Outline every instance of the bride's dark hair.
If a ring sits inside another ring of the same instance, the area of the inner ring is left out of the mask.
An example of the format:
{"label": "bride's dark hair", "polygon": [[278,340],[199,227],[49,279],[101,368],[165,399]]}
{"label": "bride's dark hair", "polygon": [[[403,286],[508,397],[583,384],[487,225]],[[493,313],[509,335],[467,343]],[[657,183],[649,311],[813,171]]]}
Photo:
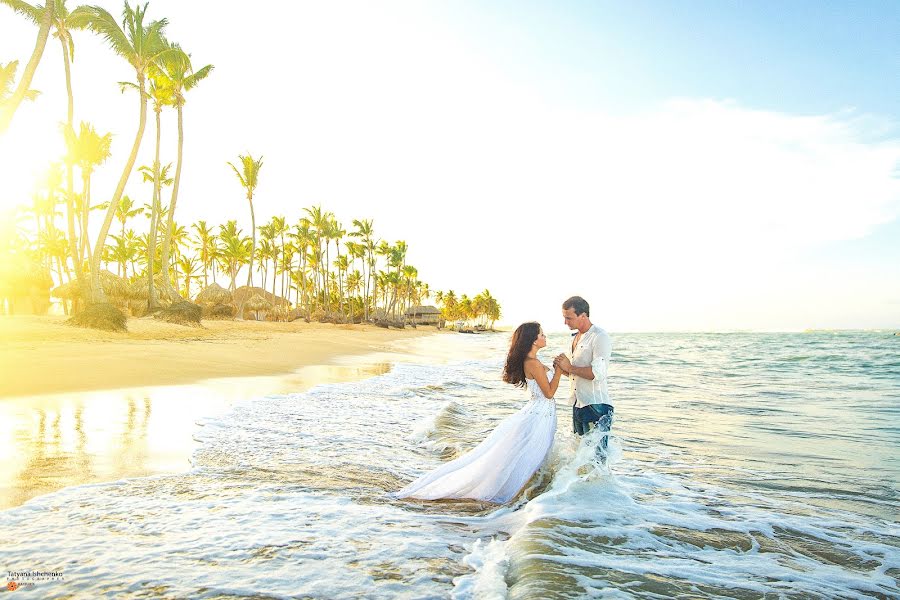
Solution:
{"label": "bride's dark hair", "polygon": [[524,362],[539,334],[542,326],[536,322],[526,322],[519,326],[513,334],[509,351],[503,373],[503,381],[519,387],[525,387],[525,379]]}

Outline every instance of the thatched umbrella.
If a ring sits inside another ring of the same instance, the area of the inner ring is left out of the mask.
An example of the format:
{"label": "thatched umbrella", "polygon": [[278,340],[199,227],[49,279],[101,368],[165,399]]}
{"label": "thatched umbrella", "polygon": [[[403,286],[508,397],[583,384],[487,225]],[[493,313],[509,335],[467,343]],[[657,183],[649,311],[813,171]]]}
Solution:
{"label": "thatched umbrella", "polygon": [[259,311],[269,311],[272,307],[272,303],[258,294],[254,294],[244,305],[244,309],[252,311],[256,313],[256,320],[259,320]]}
{"label": "thatched umbrella", "polygon": [[233,297],[231,293],[217,284],[213,283],[199,293],[195,299],[195,303],[203,305],[207,305],[211,306],[229,304],[233,303]]}
{"label": "thatched umbrella", "polygon": [[51,296],[65,300],[72,300],[78,296],[78,282],[74,279],[51,290]]}
{"label": "thatched umbrella", "polygon": [[[148,301],[149,297],[149,284],[146,276],[142,276],[131,284],[131,292],[130,297],[134,300]],[[158,297],[161,302],[174,303],[183,300],[180,295],[173,296],[169,295],[166,287],[162,285],[162,277],[154,277],[154,286]]]}
{"label": "thatched umbrella", "polygon": [[128,299],[131,295],[131,286],[127,280],[112,273],[106,270],[100,270],[100,278],[101,286],[105,294],[110,297],[119,301]]}
{"label": "thatched umbrella", "polygon": [[[101,286],[104,292],[113,303],[124,307],[128,305],[128,301],[132,293],[132,287],[127,280],[103,269],[100,273],[100,278]],[[58,286],[51,291],[51,295],[64,300],[73,301],[78,299],[81,294],[79,288],[77,279],[74,279],[69,282],[62,285]]]}

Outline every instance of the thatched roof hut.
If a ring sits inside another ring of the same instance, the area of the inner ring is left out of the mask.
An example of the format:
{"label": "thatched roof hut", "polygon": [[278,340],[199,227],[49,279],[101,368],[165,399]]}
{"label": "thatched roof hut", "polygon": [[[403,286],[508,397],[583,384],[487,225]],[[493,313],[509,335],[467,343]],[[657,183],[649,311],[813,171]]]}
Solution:
{"label": "thatched roof hut", "polygon": [[78,282],[74,279],[52,289],[51,296],[65,300],[71,300],[76,297],[78,288]]}
{"label": "thatched roof hut", "polygon": [[255,294],[244,303],[243,310],[245,314],[249,311],[256,313],[256,319],[259,320],[259,311],[269,311],[272,307],[272,303],[258,294]]}
{"label": "thatched roof hut", "polygon": [[[149,288],[148,279],[145,275],[132,282],[131,287],[131,293],[130,298],[138,300],[149,300]],[[167,290],[162,284],[162,276],[154,275],[154,287],[160,301],[169,304],[178,302],[184,299],[179,294],[173,295],[167,294]]]}
{"label": "thatched roof hut", "polygon": [[254,294],[244,305],[245,310],[257,311],[266,310],[270,310],[272,307],[272,303],[268,300],[257,294]]}
{"label": "thatched roof hut", "polygon": [[422,305],[420,306],[410,307],[405,313],[407,317],[417,317],[425,315],[434,315],[432,314],[441,315],[441,310],[436,307],[428,305]]}
{"label": "thatched roof hut", "polygon": [[212,306],[233,303],[233,297],[231,293],[217,284],[213,283],[199,293],[195,299],[195,303],[203,305],[208,305]]}
{"label": "thatched roof hut", "polygon": [[416,324],[429,325],[440,325],[443,319],[441,310],[433,306],[415,306],[408,309],[405,314],[406,318]]}
{"label": "thatched roof hut", "polygon": [[[124,300],[130,298],[133,292],[132,286],[127,280],[112,273],[106,270],[100,270],[100,281],[104,294],[112,299],[119,300]],[[76,278],[69,282],[54,288],[50,293],[55,297],[67,300],[73,300],[78,294],[78,282]],[[85,273],[85,278],[90,277],[89,273]],[[90,284],[86,279],[86,284]]]}
{"label": "thatched roof hut", "polygon": [[240,286],[233,293],[233,300],[236,305],[240,305],[242,302],[246,303],[253,295],[258,295],[270,302],[271,306],[290,306],[290,302],[286,299],[273,294],[259,287]]}

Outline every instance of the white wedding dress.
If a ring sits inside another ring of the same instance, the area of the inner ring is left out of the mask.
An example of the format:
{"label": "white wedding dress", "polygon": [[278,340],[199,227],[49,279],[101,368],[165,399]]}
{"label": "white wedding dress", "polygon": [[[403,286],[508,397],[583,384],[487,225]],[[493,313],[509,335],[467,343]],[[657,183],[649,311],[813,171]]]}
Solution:
{"label": "white wedding dress", "polygon": [[[443,465],[414,481],[394,495],[399,498],[409,497],[428,500],[443,499],[473,499],[497,503],[505,503],[515,496],[543,463],[553,444],[557,422],[555,401],[544,396],[536,381],[532,379],[525,379],[531,398],[520,410],[505,419],[477,446],[467,453]],[[553,378],[550,371],[548,378]]]}

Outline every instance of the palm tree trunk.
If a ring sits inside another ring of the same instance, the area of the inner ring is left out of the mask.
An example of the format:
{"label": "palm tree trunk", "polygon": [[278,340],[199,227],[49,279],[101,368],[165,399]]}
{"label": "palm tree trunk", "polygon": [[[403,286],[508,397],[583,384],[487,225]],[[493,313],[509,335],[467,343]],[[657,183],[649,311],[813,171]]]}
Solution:
{"label": "palm tree trunk", "polygon": [[[251,254],[248,275],[248,280],[247,287],[252,287],[253,266],[255,253],[256,239],[255,214],[254,213],[252,201],[252,192],[248,194],[248,199],[251,211],[252,235],[252,239]],[[243,299],[237,308],[237,319],[242,320],[243,318],[243,307],[244,301]],[[248,293],[244,295],[244,299],[249,298],[249,288]]]}
{"label": "palm tree trunk", "polygon": [[[66,161],[66,198],[67,222],[69,237],[69,253],[73,262],[73,266],[78,283],[79,294],[83,294],[86,290],[82,265],[78,257],[78,248],[75,233],[74,179],[74,164],[70,161]],[[69,49],[64,39],[60,37],[63,50],[68,103],[67,104],[67,121],[69,132],[74,134],[73,123],[74,114]]]}
{"label": "palm tree trunk", "polygon": [[163,237],[162,250],[162,261],[164,272],[163,283],[167,288],[168,295],[172,297],[174,292],[169,281],[167,268],[174,220],[174,216],[179,188],[183,157],[183,122],[182,105],[179,103],[177,107],[177,123],[178,135],[176,169],[172,191],[171,199],[168,211],[167,227]]}
{"label": "palm tree trunk", "polygon": [[37,39],[31,56],[24,70],[18,86],[13,94],[0,108],[0,132],[4,132],[9,127],[14,114],[25,97],[28,91],[48,40],[55,8],[54,2],[48,0],[45,4],[45,9],[40,22]]}
{"label": "palm tree trunk", "polygon": [[[158,218],[160,210],[160,197],[161,193],[160,176],[161,165],[159,161],[161,129],[161,112],[160,108],[155,108],[156,132],[155,157],[153,165],[154,172],[153,195],[151,213],[151,222],[148,243],[148,311],[153,311],[160,308],[159,298],[155,287],[154,274],[156,242],[158,231]],[[163,279],[168,279],[168,266],[164,260],[161,264]]]}
{"label": "palm tree trunk", "polygon": [[121,175],[112,199],[106,213],[105,218],[95,245],[96,251],[91,261],[91,298],[93,303],[106,303],[106,298],[101,286],[99,276],[99,259],[106,241],[106,237],[114,217],[116,208],[121,198],[130,175],[136,161],[146,124],[146,115],[147,107],[145,95],[144,77],[139,77],[139,99],[140,103],[139,126],[129,158]]}

